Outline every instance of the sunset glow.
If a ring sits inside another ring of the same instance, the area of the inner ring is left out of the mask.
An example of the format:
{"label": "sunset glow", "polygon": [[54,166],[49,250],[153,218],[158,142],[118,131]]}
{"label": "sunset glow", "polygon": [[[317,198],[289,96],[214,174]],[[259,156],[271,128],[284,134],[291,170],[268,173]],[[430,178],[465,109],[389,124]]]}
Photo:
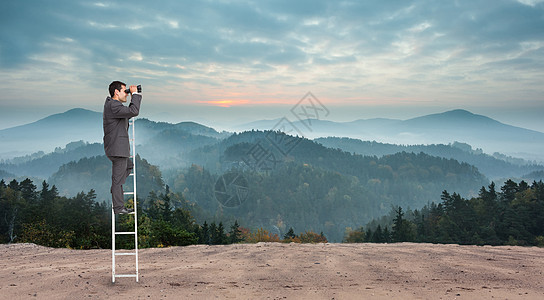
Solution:
{"label": "sunset glow", "polygon": [[[67,1],[55,2],[27,1],[23,10],[17,1],[9,1],[3,8],[0,60],[0,127],[18,124],[75,107],[83,107],[98,112],[107,93],[107,86],[113,80],[142,85],[147,96],[145,114],[152,116],[172,115],[172,119],[222,119],[226,122],[233,122],[250,115],[253,119],[279,117],[309,91],[330,106],[351,106],[350,114],[330,114],[346,121],[363,117],[414,117],[423,112],[439,112],[454,108],[461,108],[486,115],[495,110],[494,117],[543,130],[544,98],[544,67],[544,2],[539,0],[426,1],[416,0],[395,2],[341,1],[325,1],[265,2],[237,0],[233,1],[164,1],[158,6],[145,1],[133,3],[127,7],[118,3],[90,3],[86,1]],[[130,18],[117,18],[118,10],[124,10]],[[74,96],[66,90],[73,87],[82,92]],[[228,114],[215,108],[230,108]],[[377,116],[369,111],[387,112]],[[286,108],[274,110],[280,104]]]}

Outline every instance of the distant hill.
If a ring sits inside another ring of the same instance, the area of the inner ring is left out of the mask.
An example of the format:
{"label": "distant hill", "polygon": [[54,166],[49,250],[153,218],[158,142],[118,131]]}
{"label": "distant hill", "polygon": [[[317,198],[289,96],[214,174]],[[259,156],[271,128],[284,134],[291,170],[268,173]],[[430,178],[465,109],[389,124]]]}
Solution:
{"label": "distant hill", "polygon": [[163,122],[157,122],[142,118],[136,119],[136,123],[138,144],[145,143],[162,132],[169,131],[184,132],[192,135],[196,135],[218,139],[226,138],[231,135],[231,133],[225,132],[219,132],[210,127],[193,122],[182,122],[175,124]]}
{"label": "distant hill", "polygon": [[[310,139],[324,137],[345,137],[378,142],[405,145],[447,144],[457,141],[469,144],[476,148],[480,148],[489,154],[498,152],[512,156],[544,162],[544,133],[505,124],[484,116],[459,109],[440,113],[427,115],[407,120],[383,119],[385,118],[363,119],[347,122],[336,122],[325,120],[305,120],[309,128],[299,121],[291,123],[300,131],[301,135]],[[0,158],[9,158],[26,155],[39,151],[50,152],[55,148],[75,141],[82,140],[90,143],[102,141],[102,113],[79,108],[75,108],[62,113],[56,114],[26,125],[0,130],[2,145],[0,149]],[[185,131],[193,135],[222,139],[230,136],[230,132],[218,132],[212,128],[193,122],[184,122],[173,124],[142,119],[137,119],[137,144],[143,144],[165,130]],[[254,121],[235,127],[237,131],[260,130],[273,130],[281,119]]]}
{"label": "distant hill", "polygon": [[13,178],[17,177],[15,175],[4,170],[0,169],[0,179],[9,178]]}
{"label": "distant hill", "polygon": [[[480,148],[493,145],[498,152],[532,152],[534,157],[544,152],[534,153],[543,146],[544,134],[504,124],[484,116],[473,114],[464,110],[454,110],[443,113],[428,115],[403,121],[399,120],[378,118],[348,122],[335,122],[323,120],[310,120],[311,132],[300,122],[293,123],[309,138],[313,138],[327,146],[365,155],[384,155],[404,151],[417,153],[422,152],[441,157],[452,158],[475,165],[489,178],[502,178],[510,176],[518,176],[539,170],[539,167],[521,166],[502,162],[512,162],[516,160],[497,153],[493,157],[473,153],[469,154],[458,149],[448,148],[438,144],[449,144],[455,141],[468,142],[472,146]],[[17,162],[5,162],[0,168],[16,175],[48,177],[62,164],[88,156],[101,155],[100,146],[96,146],[92,151],[67,152],[59,153],[56,149],[73,141],[102,142],[102,126],[101,113],[78,108],[59,114],[55,114],[33,123],[1,130],[2,145],[0,149],[0,159],[3,154],[19,151],[20,155],[34,153],[32,157],[27,157],[23,165],[20,157]],[[219,132],[212,128],[193,122],[183,122],[174,124],[138,118],[136,122],[137,134],[137,151],[152,163],[164,168],[188,167],[194,162],[192,157],[203,153],[188,155],[193,150],[214,144],[230,136],[230,132]],[[254,130],[275,128],[280,119],[259,121],[244,125]],[[380,140],[399,140],[400,145],[375,142],[368,142],[368,140]],[[343,140],[335,137],[356,137]],[[325,140],[324,136],[334,137]],[[364,137],[370,137],[363,142]]]}
{"label": "distant hill", "polygon": [[[169,173],[164,180],[176,191],[182,191],[185,198],[199,206],[210,217],[225,219],[238,219],[251,226],[271,228],[276,224],[286,224],[295,228],[309,228],[317,232],[322,231],[333,241],[341,240],[345,227],[355,228],[372,216],[389,211],[392,204],[404,207],[419,207],[433,201],[438,202],[442,190],[454,190],[464,195],[476,195],[481,187],[489,184],[488,180],[473,166],[450,159],[431,156],[423,153],[417,154],[402,152],[380,157],[364,156],[326,147],[314,141],[298,137],[291,137],[272,131],[249,131],[236,134],[213,145],[209,145],[196,149],[185,155],[185,159],[195,164],[187,171],[180,171],[176,174]],[[229,172],[243,174],[248,182],[248,200],[237,208],[222,208],[214,197],[213,191],[218,177]],[[294,146],[288,151],[278,150],[278,142]]]}
{"label": "distant hill", "polygon": [[6,170],[19,176],[29,176],[46,179],[59,169],[61,165],[68,163],[72,161],[77,161],[83,158],[104,155],[104,149],[102,143],[95,143],[89,144],[82,141],[77,142],[73,142],[66,145],[66,148],[56,148],[54,152],[37,156],[39,157],[29,156],[27,161],[24,157],[10,160],[7,162],[0,163],[0,169]]}
{"label": "distant hill", "polygon": [[[202,219],[229,220],[237,219],[251,227],[281,228],[281,224],[292,226],[297,230],[322,231],[335,242],[341,240],[346,227],[356,228],[389,211],[391,206],[420,207],[432,201],[438,202],[443,190],[454,191],[466,197],[475,196],[481,187],[489,185],[489,181],[479,169],[489,172],[532,172],[537,170],[518,168],[513,158],[511,163],[472,150],[470,145],[459,143],[452,147],[446,145],[402,146],[348,139],[329,138],[312,140],[275,131],[250,130],[239,133],[218,132],[212,128],[192,122],[173,124],[137,118],[137,151],[141,157],[137,163],[140,195],[144,200],[150,191],[164,189],[163,181],[198,207],[194,213]],[[95,128],[89,131],[102,138],[102,122],[100,113],[77,109],[46,118],[34,123],[1,131],[4,137],[14,143],[21,142],[30,149],[43,150],[32,155],[4,161],[0,168],[4,174],[11,173],[18,176],[28,173],[43,176],[50,174],[48,181],[50,185],[55,184],[62,195],[71,195],[94,188],[101,200],[108,200],[111,174],[111,162],[104,156],[101,143],[87,143],[79,131],[67,127]],[[467,140],[455,138],[461,134],[508,145],[508,136],[517,135],[517,139],[512,138],[513,144],[520,145],[528,141],[528,137],[539,138],[540,133],[510,126],[464,111],[454,111],[404,121],[385,119],[360,120],[346,123],[312,120],[312,134],[318,136],[325,131],[339,135],[380,133],[395,137],[407,137],[414,134],[431,137],[442,133],[450,142]],[[247,180],[247,190],[235,190],[238,195],[247,195],[247,201],[237,207],[223,207],[218,203],[216,189],[219,177],[231,171],[243,175]],[[57,134],[81,142],[62,143]],[[51,141],[58,142],[50,152],[43,148]],[[2,143],[2,152],[7,150]],[[275,122],[268,129],[275,128]],[[57,148],[67,144],[65,149]],[[479,164],[478,169],[471,164]]]}
{"label": "distant hill", "polygon": [[[544,133],[504,124],[488,117],[471,113],[465,110],[458,109],[441,113],[427,115],[406,120],[385,119],[381,118],[373,119],[362,119],[349,122],[335,122],[324,120],[310,120],[311,125],[309,130],[299,121],[293,123],[307,138],[332,137],[348,137],[357,139],[387,143],[406,145],[437,144],[447,144],[457,141],[467,143],[488,153],[498,152],[531,160],[535,159],[544,162]],[[249,130],[253,129],[268,130],[273,129],[280,119],[258,121],[238,126],[237,130]]]}
{"label": "distant hill", "polygon": [[465,162],[475,166],[491,180],[512,177],[520,177],[533,171],[544,170],[544,166],[526,162],[521,164],[522,161],[518,159],[518,164],[506,161],[509,158],[497,158],[493,156],[482,153],[481,150],[473,150],[470,145],[456,142],[446,145],[442,144],[424,145],[400,145],[381,143],[377,142],[363,141],[357,139],[345,138],[329,137],[313,140],[329,148],[338,148],[353,153],[364,155],[375,155],[379,157],[405,151],[408,152],[418,153],[422,152],[434,156],[450,159],[455,159],[461,162]]}
{"label": "distant hill", "polygon": [[52,152],[57,146],[63,146],[73,141],[83,140],[89,142],[101,142],[103,133],[102,124],[102,113],[79,108],[75,108],[62,113],[52,115],[32,123],[6,129],[0,130],[0,140],[2,140],[2,145],[0,149],[0,157],[6,158],[25,155],[39,151]]}
{"label": "distant hill", "polygon": [[544,171],[540,170],[542,171],[534,171],[530,173],[523,176],[521,176],[525,179],[535,181],[539,181],[544,180]]}
{"label": "distant hill", "polygon": [[471,113],[465,110],[455,110],[442,113],[424,116],[404,121],[393,128],[398,132],[421,132],[429,142],[434,141],[442,143],[451,142],[451,137],[455,140],[468,143],[485,151],[495,151],[503,153],[514,152],[523,152],[541,153],[544,148],[544,133],[513,126],[505,124],[484,116]]}
{"label": "distant hill", "polygon": [[[417,182],[421,184],[438,180],[445,180],[440,184],[441,188],[455,189],[467,194],[475,192],[483,185],[487,184],[487,179],[471,165],[453,160],[436,157],[421,153],[415,154],[405,153],[397,153],[379,158],[375,156],[364,156],[326,147],[316,142],[303,138],[289,137],[292,144],[297,144],[285,156],[274,146],[270,139],[270,135],[276,133],[269,131],[252,131],[233,135],[227,139],[223,140],[216,144],[196,149],[187,155],[187,159],[206,168],[213,173],[219,174],[233,167],[238,168],[244,160],[251,160],[255,146],[259,145],[259,151],[269,154],[269,166],[272,170],[277,165],[287,162],[295,162],[299,164],[306,164],[347,175],[356,176],[363,182],[374,179],[391,176],[390,180],[400,180]],[[442,169],[440,177],[437,172],[434,176],[428,177],[430,171],[421,172],[418,176],[409,175],[410,168],[428,168],[432,166]],[[448,173],[452,175],[460,172],[464,174],[458,177],[453,176],[446,179]],[[382,168],[387,164],[393,169]],[[430,195],[435,194],[429,190],[426,190]],[[460,184],[456,189],[452,185]],[[422,197],[417,201],[423,201]],[[398,167],[400,172],[396,173]]]}
{"label": "distant hill", "polygon": [[[86,192],[93,188],[96,192],[97,196],[96,200],[100,202],[106,201],[110,204],[111,198],[110,188],[111,186],[111,161],[105,155],[88,157],[62,165],[47,181],[50,185],[55,185],[61,195],[68,196],[74,196],[80,192]],[[138,198],[145,199],[151,191],[162,192],[164,187],[160,170],[155,166],[148,163],[145,159],[141,159],[137,155],[136,169],[136,173],[138,177]],[[132,191],[131,177],[124,187],[125,191]]]}
{"label": "distant hill", "polygon": [[[66,145],[71,142],[81,140],[91,143],[102,142],[103,134],[102,113],[80,108],[74,108],[63,113],[55,114],[42,119],[35,122],[15,127],[0,130],[0,139],[2,142],[0,149],[0,158],[12,158],[31,154],[38,151],[51,152],[57,147]],[[212,128],[193,122],[182,122],[177,124],[173,124],[162,122],[156,122],[145,119],[136,119],[137,137],[137,144],[144,143],[153,137],[158,133],[166,129],[184,131],[191,134],[199,135],[216,138],[223,138],[228,137],[230,133],[222,132],[218,132]]]}
{"label": "distant hill", "polygon": [[[208,136],[191,134],[187,131],[183,130],[178,127],[172,127],[169,129],[165,129],[161,132],[157,132],[154,136],[143,143],[137,146],[137,152],[154,164],[159,166],[164,169],[178,168],[183,167],[188,167],[192,164],[185,159],[185,154],[191,151],[207,145],[211,145],[217,143],[220,139]],[[136,126],[139,126],[138,121]]]}

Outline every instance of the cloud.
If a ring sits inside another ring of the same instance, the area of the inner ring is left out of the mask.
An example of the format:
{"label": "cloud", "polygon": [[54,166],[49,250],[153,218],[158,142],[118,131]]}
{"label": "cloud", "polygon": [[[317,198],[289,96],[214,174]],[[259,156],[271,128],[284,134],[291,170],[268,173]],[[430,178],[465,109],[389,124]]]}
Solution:
{"label": "cloud", "polygon": [[[1,87],[6,88],[9,81],[12,94],[17,95],[17,82],[27,76],[44,86],[55,86],[58,77],[63,83],[99,85],[113,77],[130,79],[160,88],[174,85],[199,90],[205,94],[208,88],[220,87],[237,91],[273,91],[284,94],[305,92],[310,89],[351,99],[359,97],[383,98],[399,97],[435,99],[440,98],[484,98],[480,90],[488,90],[488,97],[516,97],[510,90],[522,90],[531,86],[529,98],[542,96],[542,89],[534,87],[535,78],[543,78],[544,3],[535,0],[461,1],[326,1],[322,0],[304,1],[169,1],[93,2],[73,1],[8,1],[1,12],[0,47]],[[510,76],[512,84],[505,84]]]}

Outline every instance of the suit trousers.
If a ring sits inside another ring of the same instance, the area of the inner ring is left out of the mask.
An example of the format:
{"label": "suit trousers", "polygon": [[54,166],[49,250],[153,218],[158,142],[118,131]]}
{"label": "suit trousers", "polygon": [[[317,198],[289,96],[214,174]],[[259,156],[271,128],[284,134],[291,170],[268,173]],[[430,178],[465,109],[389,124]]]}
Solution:
{"label": "suit trousers", "polygon": [[112,196],[112,204],[114,212],[116,213],[124,207],[124,196],[122,186],[125,183],[126,179],[132,171],[134,165],[132,161],[129,157],[107,156],[112,162],[112,184],[110,189]]}

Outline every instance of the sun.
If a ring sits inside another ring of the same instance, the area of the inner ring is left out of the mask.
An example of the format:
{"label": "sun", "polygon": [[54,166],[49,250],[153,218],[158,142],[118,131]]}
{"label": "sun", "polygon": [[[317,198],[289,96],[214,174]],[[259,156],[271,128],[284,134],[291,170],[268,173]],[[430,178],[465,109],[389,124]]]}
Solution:
{"label": "sun", "polygon": [[228,99],[226,100],[218,100],[202,101],[198,101],[199,103],[203,103],[215,106],[224,107],[228,107],[241,105],[249,103],[249,101],[244,99]]}

